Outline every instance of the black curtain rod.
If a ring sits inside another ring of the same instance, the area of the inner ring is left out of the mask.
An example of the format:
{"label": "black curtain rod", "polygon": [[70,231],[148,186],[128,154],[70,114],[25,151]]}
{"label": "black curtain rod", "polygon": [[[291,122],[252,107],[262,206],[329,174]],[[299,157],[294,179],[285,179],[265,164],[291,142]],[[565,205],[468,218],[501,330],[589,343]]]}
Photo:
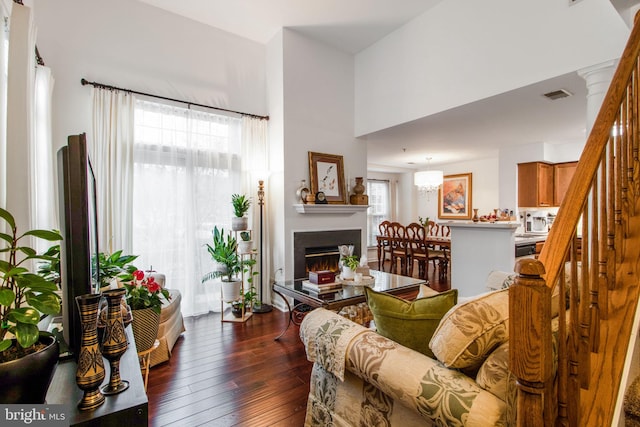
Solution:
{"label": "black curtain rod", "polygon": [[96,82],[92,82],[82,78],[80,83],[83,85],[91,85],[98,88],[117,91],[121,91],[134,94],[142,95],[164,100],[187,104],[187,106],[195,106],[238,114],[263,120],[269,120],[269,116],[263,116],[227,109],[205,105],[157,95],[141,92],[129,89],[121,88]]}

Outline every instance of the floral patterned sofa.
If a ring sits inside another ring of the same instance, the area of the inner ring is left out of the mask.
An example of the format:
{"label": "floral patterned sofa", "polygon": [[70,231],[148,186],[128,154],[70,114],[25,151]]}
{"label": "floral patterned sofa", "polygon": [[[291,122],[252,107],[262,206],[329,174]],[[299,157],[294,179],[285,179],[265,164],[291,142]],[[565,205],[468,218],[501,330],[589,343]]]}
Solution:
{"label": "floral patterned sofa", "polygon": [[508,369],[508,289],[504,289],[513,281],[513,274],[501,273],[488,287],[495,290],[455,305],[441,319],[429,345],[434,358],[405,347],[333,312],[318,308],[306,316],[301,326],[300,335],[306,349],[308,359],[313,362],[305,425],[310,426],[414,426],[502,426],[515,424],[515,381]]}

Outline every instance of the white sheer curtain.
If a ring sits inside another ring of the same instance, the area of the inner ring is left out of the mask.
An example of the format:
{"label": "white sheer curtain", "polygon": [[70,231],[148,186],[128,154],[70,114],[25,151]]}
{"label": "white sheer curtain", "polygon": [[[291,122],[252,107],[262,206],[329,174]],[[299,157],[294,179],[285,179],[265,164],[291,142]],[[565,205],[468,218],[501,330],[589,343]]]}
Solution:
{"label": "white sheer curtain", "polygon": [[[268,243],[270,239],[268,215],[269,207],[269,174],[268,125],[267,120],[244,116],[242,120],[242,141],[244,165],[244,183],[243,187],[247,193],[251,195],[253,204],[252,227],[254,231],[254,240],[258,249],[261,253],[262,261],[261,281],[262,285],[262,302],[267,304],[271,302],[270,293],[270,278],[272,273],[269,261],[271,257],[270,245]],[[262,213],[262,248],[258,246],[260,242],[260,207],[257,195],[259,179],[264,181],[265,197]],[[258,271],[260,267],[260,259],[258,259]]]}
{"label": "white sheer curtain", "polygon": [[96,176],[99,244],[101,251],[110,253],[121,249],[126,253],[132,253],[132,225],[131,220],[133,188],[133,153],[134,97],[126,92],[92,88],[93,106],[92,136],[88,138],[93,169]]}
{"label": "white sheer curtain", "polygon": [[33,14],[29,7],[14,3],[11,8],[8,61],[7,94],[6,162],[3,171],[7,180],[5,189],[6,207],[15,217],[18,229],[25,230],[32,226],[33,209],[31,196],[33,189],[33,179],[34,173],[30,159],[33,153],[34,121],[33,115],[34,111],[35,57],[36,31],[33,21]]}
{"label": "white sheer curtain", "polygon": [[[55,199],[54,180],[54,163],[52,139],[52,95],[54,80],[51,71],[48,67],[37,65],[35,77],[34,130],[34,145],[31,156],[32,168],[34,172],[32,186],[33,192],[31,192],[33,212],[32,220],[34,228],[45,229],[59,228]],[[36,248],[39,252],[46,250],[52,243],[39,240],[35,240]]]}
{"label": "white sheer curtain", "polygon": [[216,225],[230,231],[232,213],[231,194],[241,191],[240,119],[223,116],[142,100],[136,100],[135,131],[133,231],[133,253],[140,255],[136,266],[146,269],[151,268],[165,274],[168,287],[180,290],[182,295],[182,313],[187,316],[220,310],[220,282],[201,282],[202,276],[215,268],[204,245],[211,242],[213,229]]}

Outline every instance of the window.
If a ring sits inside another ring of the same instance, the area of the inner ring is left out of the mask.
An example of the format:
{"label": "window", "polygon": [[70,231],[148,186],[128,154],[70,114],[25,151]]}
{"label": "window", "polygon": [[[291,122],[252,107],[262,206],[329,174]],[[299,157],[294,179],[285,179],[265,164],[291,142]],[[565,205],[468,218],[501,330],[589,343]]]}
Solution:
{"label": "window", "polygon": [[135,109],[134,152],[133,253],[141,255],[135,263],[139,268],[156,270],[166,275],[167,287],[179,289],[183,295],[182,311],[185,316],[219,310],[220,284],[215,282],[202,283],[201,277],[215,268],[204,244],[211,242],[211,233],[215,225],[229,231],[232,214],[231,194],[240,192],[241,155],[240,119],[137,99]]}
{"label": "window", "polygon": [[376,238],[378,234],[378,225],[385,220],[389,220],[391,216],[390,187],[390,181],[386,180],[381,180],[369,179],[367,182],[367,191],[369,198],[369,206],[367,216],[368,222],[367,245],[370,247],[377,245]]}

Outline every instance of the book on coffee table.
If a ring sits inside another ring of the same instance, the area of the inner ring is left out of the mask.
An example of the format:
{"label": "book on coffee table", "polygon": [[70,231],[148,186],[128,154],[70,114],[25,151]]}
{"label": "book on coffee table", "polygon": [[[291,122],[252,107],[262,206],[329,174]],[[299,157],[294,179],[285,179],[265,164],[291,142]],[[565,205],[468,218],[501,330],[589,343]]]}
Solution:
{"label": "book on coffee table", "polygon": [[302,285],[303,289],[314,292],[319,294],[330,293],[334,293],[342,289],[342,284],[338,282],[334,282],[323,284],[314,284],[307,280],[303,280]]}

